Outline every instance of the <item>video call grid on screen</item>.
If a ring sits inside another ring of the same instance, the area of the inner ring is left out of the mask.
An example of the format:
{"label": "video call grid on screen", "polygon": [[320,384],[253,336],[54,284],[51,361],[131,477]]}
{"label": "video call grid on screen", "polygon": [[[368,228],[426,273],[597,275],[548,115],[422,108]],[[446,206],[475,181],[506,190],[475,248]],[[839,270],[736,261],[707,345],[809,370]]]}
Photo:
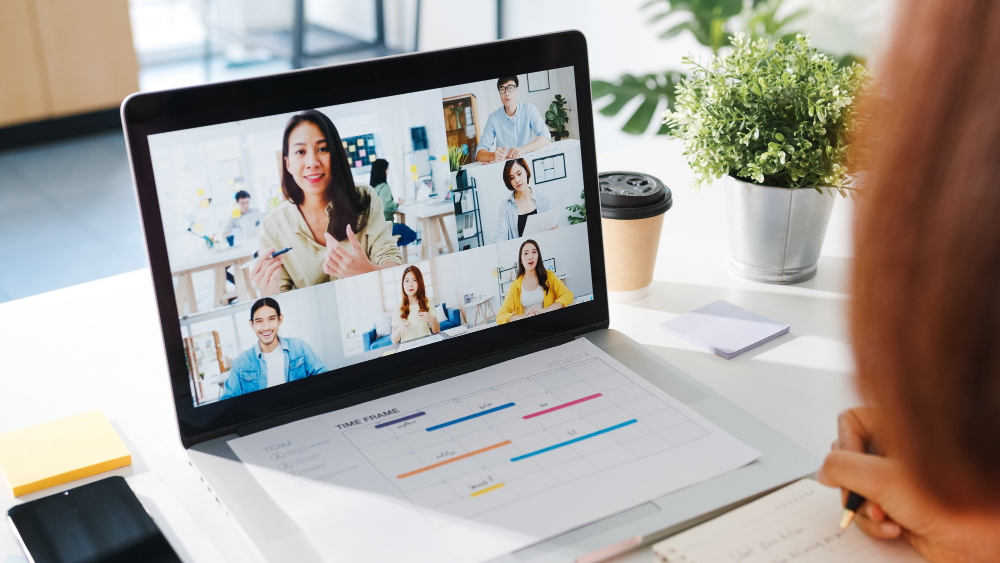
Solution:
{"label": "video call grid on screen", "polygon": [[[593,292],[573,70],[569,67],[473,83],[149,136],[149,144],[195,407],[422,346],[591,299]],[[349,178],[355,188],[354,211],[338,222],[336,213],[311,213],[330,200],[327,178]],[[541,265],[548,290],[520,291],[518,263]],[[365,223],[351,240],[345,230],[330,242],[317,226],[357,225]],[[286,251],[270,278],[260,253],[271,248]],[[332,252],[335,258],[364,256],[358,268],[325,265]],[[300,207],[288,199],[282,184],[299,197]],[[304,113],[308,115],[288,128],[291,119]],[[326,138],[340,138],[340,151]]]}

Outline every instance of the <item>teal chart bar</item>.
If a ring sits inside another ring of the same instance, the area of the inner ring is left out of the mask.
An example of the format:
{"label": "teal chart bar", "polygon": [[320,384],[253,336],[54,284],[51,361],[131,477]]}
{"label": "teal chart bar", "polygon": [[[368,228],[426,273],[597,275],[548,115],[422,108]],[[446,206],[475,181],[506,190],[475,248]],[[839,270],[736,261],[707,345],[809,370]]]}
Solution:
{"label": "teal chart bar", "polygon": [[478,413],[460,418],[427,428],[426,431],[432,431],[436,430],[485,415],[494,412],[508,408],[513,407],[515,403],[511,402],[497,407],[482,411]]}
{"label": "teal chart bar", "polygon": [[637,419],[633,419],[583,436],[582,436],[541,449],[509,459],[514,462],[569,445],[578,442],[636,423]]}

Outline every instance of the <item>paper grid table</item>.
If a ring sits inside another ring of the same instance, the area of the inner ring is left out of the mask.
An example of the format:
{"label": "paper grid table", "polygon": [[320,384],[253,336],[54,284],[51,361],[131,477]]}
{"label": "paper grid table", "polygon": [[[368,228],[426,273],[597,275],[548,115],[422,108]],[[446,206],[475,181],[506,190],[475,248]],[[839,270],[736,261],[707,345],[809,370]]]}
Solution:
{"label": "paper grid table", "polygon": [[709,432],[636,384],[600,359],[592,359],[405,413],[395,419],[344,433],[365,459],[437,527],[476,516],[523,497],[708,436]]}

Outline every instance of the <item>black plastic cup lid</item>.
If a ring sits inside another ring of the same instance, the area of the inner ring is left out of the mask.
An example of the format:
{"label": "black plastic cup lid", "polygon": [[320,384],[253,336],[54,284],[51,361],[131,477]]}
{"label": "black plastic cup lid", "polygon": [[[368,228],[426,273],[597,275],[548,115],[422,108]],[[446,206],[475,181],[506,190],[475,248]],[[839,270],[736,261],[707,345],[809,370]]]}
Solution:
{"label": "black plastic cup lid", "polygon": [[601,212],[603,218],[630,220],[643,219],[663,214],[672,207],[672,193],[659,179],[647,174],[634,172],[615,171],[599,173]]}

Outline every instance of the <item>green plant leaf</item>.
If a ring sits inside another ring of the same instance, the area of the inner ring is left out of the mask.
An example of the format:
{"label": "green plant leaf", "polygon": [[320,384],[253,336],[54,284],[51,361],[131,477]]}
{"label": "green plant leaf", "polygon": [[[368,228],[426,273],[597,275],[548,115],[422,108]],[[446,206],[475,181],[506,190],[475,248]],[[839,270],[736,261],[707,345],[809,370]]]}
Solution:
{"label": "green plant leaf", "polygon": [[762,184],[789,188],[810,187],[844,196],[852,190],[846,164],[848,138],[854,127],[855,105],[853,101],[868,82],[868,71],[861,66],[841,67],[836,60],[812,47],[806,37],[772,44],[763,39],[749,41],[743,34],[733,38],[733,52],[704,65],[685,59],[693,72],[676,89],[676,110],[668,115],[670,126],[667,133],[684,141],[686,156],[699,185],[728,174]]}
{"label": "green plant leaf", "polygon": [[[634,134],[641,134],[647,130],[656,113],[656,109],[661,100],[666,100],[668,108],[673,108],[676,86],[685,78],[682,73],[675,71],[668,71],[663,73],[638,76],[627,74],[621,76],[617,84],[598,80],[592,81],[592,92],[595,102],[609,96],[611,101],[598,111],[608,117],[618,115],[629,102],[637,97],[642,97],[642,102],[622,127],[623,132]],[[665,129],[661,127],[658,133],[665,133]]]}
{"label": "green plant leaf", "polygon": [[[808,12],[805,7],[779,16],[784,0],[649,0],[641,6],[640,11],[647,11],[651,14],[648,21],[650,25],[665,24],[666,28],[658,33],[662,39],[671,39],[688,30],[700,44],[710,47],[716,56],[732,35],[745,30],[753,38],[763,37],[772,40],[783,37],[794,43],[796,34],[786,28]],[[614,116],[621,112],[630,100],[643,95],[643,100],[622,128],[631,134],[648,130],[648,124],[641,123],[643,115],[654,121],[658,116],[651,98],[666,99],[668,109],[674,108],[674,93],[672,85],[665,92],[640,83],[648,77],[658,77],[675,75],[683,78],[683,73],[671,72],[638,77],[623,75],[616,83],[600,80],[592,81],[594,100],[611,95],[611,99],[600,111],[603,115]],[[744,100],[750,109],[759,103],[768,103],[781,93],[782,83],[774,83],[773,93],[767,84],[756,85],[752,90],[761,100]],[[670,128],[664,123],[657,132],[664,135]]]}
{"label": "green plant leaf", "polygon": [[658,36],[662,39],[667,39],[675,37],[686,30],[690,31],[693,33],[697,32],[691,22],[682,22],[668,29]]}

